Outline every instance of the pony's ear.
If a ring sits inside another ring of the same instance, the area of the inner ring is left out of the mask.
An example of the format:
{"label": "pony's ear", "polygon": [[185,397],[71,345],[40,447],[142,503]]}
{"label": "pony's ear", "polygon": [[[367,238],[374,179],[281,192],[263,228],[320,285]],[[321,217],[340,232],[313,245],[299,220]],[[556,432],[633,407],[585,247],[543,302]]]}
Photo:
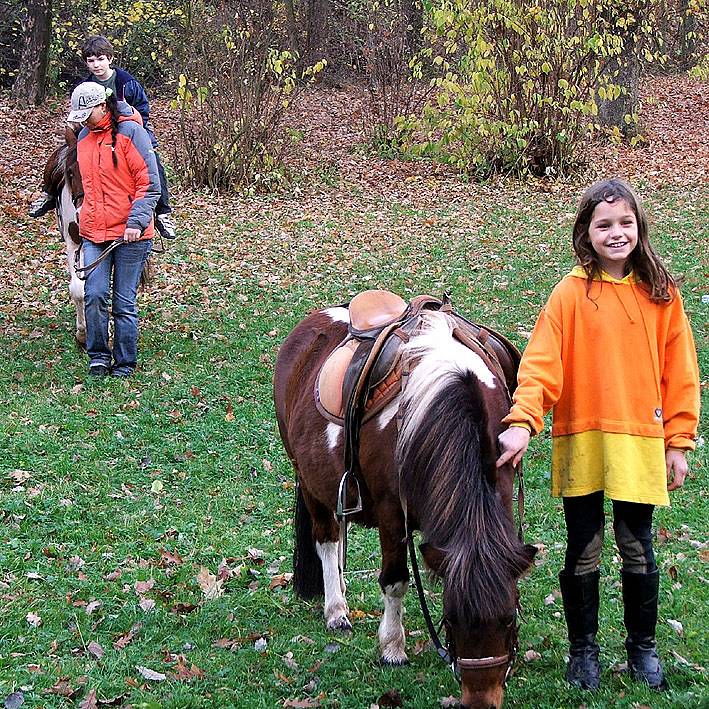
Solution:
{"label": "pony's ear", "polygon": [[77,136],[72,127],[68,125],[65,128],[65,139],[66,143],[69,147],[73,147],[77,142]]}
{"label": "pony's ear", "polygon": [[441,573],[445,556],[440,550],[434,547],[429,542],[425,542],[418,546],[424,560],[426,566],[437,575],[441,576]]}

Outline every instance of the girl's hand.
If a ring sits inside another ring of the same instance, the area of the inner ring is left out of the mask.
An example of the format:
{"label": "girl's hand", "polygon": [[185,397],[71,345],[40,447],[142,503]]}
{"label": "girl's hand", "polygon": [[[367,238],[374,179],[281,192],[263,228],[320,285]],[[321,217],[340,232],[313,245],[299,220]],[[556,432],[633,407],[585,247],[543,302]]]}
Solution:
{"label": "girl's hand", "polygon": [[531,436],[530,431],[523,427],[517,426],[511,426],[500,434],[498,438],[499,446],[502,452],[496,463],[496,468],[500,467],[512,459],[512,465],[517,467],[528,447]]}
{"label": "girl's hand", "polygon": [[141,230],[134,228],[126,228],[124,232],[124,242],[134,242],[139,240],[141,236]]}
{"label": "girl's hand", "polygon": [[688,465],[686,459],[684,450],[669,447],[666,451],[665,458],[666,458],[667,486],[668,492],[682,487],[688,470]]}

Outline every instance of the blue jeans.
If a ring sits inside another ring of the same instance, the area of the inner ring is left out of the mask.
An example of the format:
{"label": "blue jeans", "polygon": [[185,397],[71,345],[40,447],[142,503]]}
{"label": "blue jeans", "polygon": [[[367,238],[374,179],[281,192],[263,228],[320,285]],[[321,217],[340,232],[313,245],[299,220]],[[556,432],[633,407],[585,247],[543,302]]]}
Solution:
{"label": "blue jeans", "polygon": [[[138,322],[137,301],[137,291],[142,270],[152,248],[152,240],[143,240],[138,242],[124,243],[117,247],[89,274],[85,283],[85,306],[87,337],[86,345],[91,365],[103,365],[110,367],[113,358],[113,372],[128,374],[135,369],[137,361]],[[111,242],[96,244],[84,238],[82,245],[85,265],[89,265],[98,259]],[[113,350],[109,349],[108,316],[109,297],[112,289],[111,309],[114,325]]]}

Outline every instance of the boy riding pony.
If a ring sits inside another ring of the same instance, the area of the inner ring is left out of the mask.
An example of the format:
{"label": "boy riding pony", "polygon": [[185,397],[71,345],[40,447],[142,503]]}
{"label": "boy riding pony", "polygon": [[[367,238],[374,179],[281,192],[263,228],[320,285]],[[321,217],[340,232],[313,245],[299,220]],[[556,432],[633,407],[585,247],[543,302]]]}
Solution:
{"label": "boy riding pony", "polygon": [[[137,110],[143,121],[143,126],[147,132],[154,150],[159,173],[161,193],[155,211],[155,225],[162,236],[174,240],[176,233],[174,223],[172,219],[167,180],[163,166],[157,152],[157,140],[152,130],[149,120],[150,108],[147,96],[140,82],[123,69],[111,66],[114,54],[112,44],[104,36],[92,36],[87,39],[82,47],[82,56],[90,72],[84,80],[98,83],[115,96],[118,101],[124,101]],[[44,171],[41,196],[30,205],[29,215],[36,218],[42,216],[56,207],[56,197],[59,184],[63,176],[57,165],[58,159],[58,149],[50,156]]]}

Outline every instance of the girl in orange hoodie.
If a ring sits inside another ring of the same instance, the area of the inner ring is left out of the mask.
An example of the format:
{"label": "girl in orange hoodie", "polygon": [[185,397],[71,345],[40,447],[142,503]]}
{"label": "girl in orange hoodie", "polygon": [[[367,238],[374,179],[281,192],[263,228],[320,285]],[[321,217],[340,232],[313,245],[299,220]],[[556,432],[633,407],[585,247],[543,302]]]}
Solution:
{"label": "girl in orange hoodie", "polygon": [[573,686],[595,690],[601,681],[598,642],[599,568],[604,526],[604,495],[612,499],[615,537],[622,559],[622,579],[628,667],[632,676],[660,690],[666,686],[655,643],[659,578],[652,542],[652,516],[655,505],[669,505],[668,491],[682,486],[687,472],[686,451],[694,449],[699,413],[699,376],[693,337],[676,283],[650,245],[646,218],[639,199],[627,183],[615,178],[595,183],[584,193],[574,222],[573,245],[578,264],[554,289],[538,319],[521,362],[513,405],[505,421],[509,426],[500,436],[499,466],[511,459],[516,466],[526,451],[530,437],[542,430],[544,414],[553,409],[552,442],[552,494],[563,498],[567,535],[565,565],[559,576],[570,644],[566,678]]}

